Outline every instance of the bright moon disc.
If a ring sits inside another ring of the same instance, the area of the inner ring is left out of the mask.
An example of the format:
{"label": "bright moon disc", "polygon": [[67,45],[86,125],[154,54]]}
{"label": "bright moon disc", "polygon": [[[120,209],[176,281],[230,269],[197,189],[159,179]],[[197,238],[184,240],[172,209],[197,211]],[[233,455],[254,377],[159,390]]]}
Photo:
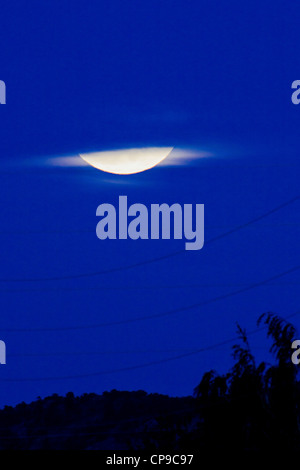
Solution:
{"label": "bright moon disc", "polygon": [[80,157],[90,165],[100,170],[115,174],[127,175],[141,172],[152,168],[161,162],[169,155],[173,148],[174,147],[150,147],[148,148],[138,148],[119,150],[107,151],[84,154],[80,154]]}

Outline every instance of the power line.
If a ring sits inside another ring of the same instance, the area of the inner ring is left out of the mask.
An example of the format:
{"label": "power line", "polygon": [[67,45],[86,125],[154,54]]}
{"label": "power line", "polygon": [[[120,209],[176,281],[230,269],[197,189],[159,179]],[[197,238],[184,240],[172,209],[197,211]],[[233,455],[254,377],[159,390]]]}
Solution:
{"label": "power line", "polygon": [[[30,278],[4,278],[0,279],[0,282],[14,282],[18,283],[29,282],[34,282],[55,281],[71,279],[77,279],[96,276],[104,274],[112,273],[135,268],[145,265],[165,260],[173,257],[186,251],[182,249],[152,259],[141,261],[129,265],[110,268],[105,270],[88,273],[61,276]],[[212,243],[228,236],[244,228],[265,218],[300,199],[298,195],[263,214],[253,219],[213,238],[205,242],[206,245]]]}
{"label": "power line", "polygon": [[289,205],[297,201],[300,197],[298,196],[297,196],[285,202],[263,214],[251,220],[232,229],[209,240],[207,243],[211,243],[223,238],[240,230],[267,217]]}
{"label": "power line", "polygon": [[[53,292],[62,291],[66,292],[71,291],[98,291],[119,290],[128,291],[132,290],[134,291],[151,290],[194,289],[213,287],[243,287],[249,285],[245,283],[197,283],[195,284],[181,284],[167,285],[159,284],[161,285],[125,286],[102,286],[66,287],[61,286],[50,288],[45,287],[28,289],[17,288],[15,289],[0,289],[0,292],[8,293],[23,292]],[[267,287],[276,287],[295,286],[299,286],[300,282],[296,282],[273,283],[269,283]]]}
{"label": "power line", "polygon": [[[13,353],[9,354],[9,357],[41,357],[70,356],[102,356],[109,355],[142,354],[159,354],[164,353],[187,352],[191,352],[195,349],[191,348],[173,348],[171,349],[155,349],[141,350],[137,349],[133,350],[119,350],[115,351],[111,350],[95,351],[60,351],[36,353]],[[252,347],[252,349],[264,349],[266,348],[260,347]]]}
{"label": "power line", "polygon": [[229,298],[263,285],[294,272],[300,269],[300,265],[266,279],[259,282],[248,285],[248,286],[229,293],[221,295],[205,301],[195,303],[191,305],[156,314],[148,315],[146,316],[109,322],[91,325],[71,326],[63,327],[29,328],[1,328],[1,331],[6,332],[49,332],[91,329],[102,327],[113,326],[131,323],[141,321],[169,316],[199,307],[205,306],[212,303]]}
{"label": "power line", "polygon": [[[193,356],[231,343],[238,340],[238,336],[233,338],[227,339],[204,348],[200,348],[193,351],[184,353],[179,355],[167,358],[127,367],[106,370],[93,373],[66,376],[50,377],[21,378],[9,379],[1,379],[2,382],[27,382],[46,381],[67,380],[72,379],[87,378],[110,374],[136,370],[166,363]],[[268,328],[264,326],[251,331],[247,333],[247,336],[256,334]],[[284,318],[288,319],[300,314],[300,309],[294,313]]]}
{"label": "power line", "polygon": [[[52,230],[54,229],[32,230],[16,230],[0,231],[0,235],[29,235],[50,234],[57,234],[61,235],[68,234],[88,234],[95,233],[95,229],[77,229],[60,229]],[[278,223],[263,225],[263,228],[269,228],[290,227],[300,227],[300,224],[297,222],[281,222],[283,223]],[[224,229],[230,225],[206,225],[206,230]]]}

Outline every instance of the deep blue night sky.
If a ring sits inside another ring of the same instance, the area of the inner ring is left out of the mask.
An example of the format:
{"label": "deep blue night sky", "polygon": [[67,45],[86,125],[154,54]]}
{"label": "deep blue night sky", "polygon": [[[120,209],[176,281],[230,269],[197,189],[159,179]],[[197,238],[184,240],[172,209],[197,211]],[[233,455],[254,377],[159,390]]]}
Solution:
{"label": "deep blue night sky", "polygon": [[[300,270],[248,290],[201,306],[154,318],[142,319],[221,297],[299,266],[299,200],[240,230],[205,245],[201,251],[184,251],[183,240],[99,241],[95,235],[97,205],[106,202],[117,204],[119,195],[127,195],[130,203],[205,203],[205,241],[248,222],[299,195],[299,141],[300,107],[291,103],[291,83],[300,77],[298,46],[300,42],[298,2],[273,0],[232,1],[216,0],[176,1],[76,1],[2,1],[1,5],[0,48],[0,79],[7,83],[7,104],[0,107],[0,233],[1,251],[0,274],[0,338],[7,344],[7,365],[0,367],[0,406],[72,390],[76,394],[116,389],[167,393],[171,395],[191,394],[204,372],[213,368],[224,373],[232,364],[229,344],[182,358],[138,368],[137,366],[171,358],[236,337],[236,321],[250,331],[255,329],[258,315],[271,310],[285,317],[299,311]],[[47,163],[48,158],[96,150],[149,145],[168,145],[208,152],[213,156],[180,166],[159,166],[142,174],[116,177],[89,167],[51,167]],[[269,358],[264,333],[251,335],[251,344],[259,358]],[[175,256],[129,269],[113,270],[178,252]],[[93,276],[76,276],[109,270],[113,271]],[[64,278],[70,279],[31,281],[27,279]],[[300,328],[300,315],[292,320]]]}

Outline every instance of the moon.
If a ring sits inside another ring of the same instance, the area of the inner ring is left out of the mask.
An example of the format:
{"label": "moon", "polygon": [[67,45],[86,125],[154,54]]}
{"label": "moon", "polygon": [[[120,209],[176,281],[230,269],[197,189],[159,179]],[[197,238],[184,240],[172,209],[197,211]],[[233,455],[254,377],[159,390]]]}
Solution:
{"label": "moon", "polygon": [[98,169],[110,173],[122,175],[127,175],[142,172],[154,167],[164,160],[170,154],[174,147],[147,147],[145,148],[135,148],[119,150],[105,151],[82,154],[79,155],[85,162]]}

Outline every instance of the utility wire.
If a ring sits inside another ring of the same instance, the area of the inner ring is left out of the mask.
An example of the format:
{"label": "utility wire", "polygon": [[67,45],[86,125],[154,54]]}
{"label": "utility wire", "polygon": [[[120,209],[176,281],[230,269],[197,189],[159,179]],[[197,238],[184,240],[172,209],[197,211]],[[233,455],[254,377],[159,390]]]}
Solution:
{"label": "utility wire", "polygon": [[292,273],[300,269],[300,265],[256,283],[251,284],[245,287],[226,294],[221,295],[210,299],[192,304],[188,306],[178,308],[165,312],[138,317],[129,319],[119,320],[90,325],[89,325],[58,327],[49,327],[27,328],[1,328],[2,332],[53,332],[60,331],[79,330],[92,329],[102,327],[121,325],[152,319],[160,318],[169,316],[196,308],[205,306],[209,304],[235,296],[253,289]]}
{"label": "utility wire", "polygon": [[300,269],[300,265],[290,269],[264,280],[247,286],[241,289],[209,299],[205,301],[199,302],[188,306],[182,307],[165,312],[140,317],[96,324],[90,325],[59,327],[31,328],[1,328],[1,331],[6,332],[30,332],[53,331],[62,331],[75,330],[92,329],[101,327],[112,326],[130,323],[173,315],[185,311],[210,304],[239,294],[263,285],[269,282],[294,272]]}
{"label": "utility wire", "polygon": [[[132,350],[119,350],[115,351],[111,350],[93,351],[60,351],[36,353],[13,353],[9,354],[9,357],[41,357],[70,356],[101,356],[108,355],[141,354],[148,354],[152,353],[156,354],[167,353],[191,352],[195,349],[191,348],[174,348],[170,349],[150,349],[138,350],[140,349]],[[264,349],[266,348],[260,347],[252,347],[252,349]]]}
{"label": "utility wire", "polygon": [[[111,268],[105,270],[88,273],[69,275],[48,277],[28,278],[0,278],[0,282],[14,282],[18,283],[52,281],[57,281],[71,279],[77,279],[97,276],[99,275],[117,272],[135,268],[145,265],[150,264],[171,258],[186,251],[182,249],[152,259],[141,261],[128,265]],[[210,239],[205,242],[206,245],[212,243],[228,236],[244,228],[265,218],[287,206],[297,201],[300,197],[296,196],[263,214],[253,219],[230,230]]]}
{"label": "utility wire", "polygon": [[[111,290],[113,291],[117,290],[126,291],[160,290],[185,289],[195,289],[213,287],[243,287],[249,285],[246,283],[198,283],[196,284],[182,284],[166,285],[160,284],[160,285],[124,286],[102,286],[66,287],[61,286],[50,288],[45,287],[28,289],[17,288],[15,289],[0,289],[0,293],[2,292],[6,293],[25,292],[49,292],[66,291],[64,292],[73,291],[107,291]],[[268,286],[271,287],[299,286],[300,282],[294,281],[295,282],[273,283],[269,283]]]}
{"label": "utility wire", "polygon": [[[233,338],[227,339],[204,348],[200,348],[190,352],[188,352],[175,356],[150,362],[126,367],[114,369],[110,369],[93,373],[75,375],[52,377],[45,377],[23,378],[12,378],[1,379],[0,381],[5,382],[30,382],[49,381],[64,380],[86,378],[94,377],[116,373],[131,371],[145,368],[153,366],[167,363],[200,354],[200,353],[214,349],[231,343],[238,340],[238,336]],[[262,331],[267,329],[267,326],[263,326],[247,333],[248,336],[256,334]],[[288,319],[300,314],[300,309],[294,313],[284,318]]]}

